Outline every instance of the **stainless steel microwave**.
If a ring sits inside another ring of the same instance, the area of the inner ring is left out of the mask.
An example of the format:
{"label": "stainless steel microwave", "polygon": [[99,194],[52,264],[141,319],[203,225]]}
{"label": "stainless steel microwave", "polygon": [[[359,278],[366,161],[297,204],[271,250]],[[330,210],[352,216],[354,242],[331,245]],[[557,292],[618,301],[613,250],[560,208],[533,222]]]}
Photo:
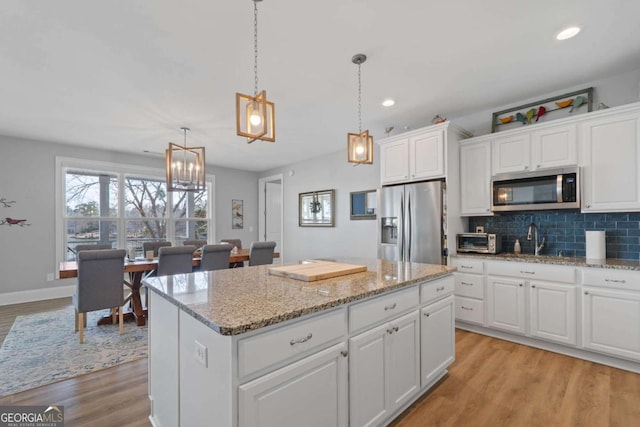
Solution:
{"label": "stainless steel microwave", "polygon": [[501,238],[495,234],[489,233],[462,233],[457,235],[457,252],[473,253],[496,254],[501,252]]}
{"label": "stainless steel microwave", "polygon": [[529,172],[497,175],[492,178],[491,183],[492,211],[499,212],[531,210],[560,209],[580,209],[580,175],[578,166],[556,169],[551,169]]}

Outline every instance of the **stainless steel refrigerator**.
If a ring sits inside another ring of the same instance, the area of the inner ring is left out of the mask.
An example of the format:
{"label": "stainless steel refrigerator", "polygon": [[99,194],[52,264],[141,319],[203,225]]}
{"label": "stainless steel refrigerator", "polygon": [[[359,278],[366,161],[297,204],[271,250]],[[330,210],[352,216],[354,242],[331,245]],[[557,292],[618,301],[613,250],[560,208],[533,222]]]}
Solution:
{"label": "stainless steel refrigerator", "polygon": [[378,258],[396,261],[418,262],[433,264],[444,264],[445,260],[443,252],[443,239],[446,234],[443,228],[445,212],[443,202],[443,196],[444,186],[442,180],[395,186],[383,187],[378,190]]}

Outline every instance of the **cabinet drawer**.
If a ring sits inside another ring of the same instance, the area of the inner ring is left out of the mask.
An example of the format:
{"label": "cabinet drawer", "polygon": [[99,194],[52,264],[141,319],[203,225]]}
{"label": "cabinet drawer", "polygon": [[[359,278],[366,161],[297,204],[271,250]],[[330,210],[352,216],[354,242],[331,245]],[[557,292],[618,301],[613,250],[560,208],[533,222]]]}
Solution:
{"label": "cabinet drawer", "polygon": [[484,301],[455,296],[455,315],[457,320],[484,325]]}
{"label": "cabinet drawer", "polygon": [[473,298],[482,299],[484,298],[484,276],[460,273],[454,273],[455,281],[455,295]]}
{"label": "cabinet drawer", "polygon": [[410,309],[417,307],[419,300],[419,290],[418,286],[412,286],[411,288],[399,291],[386,295],[374,298],[370,300],[354,305],[349,308],[349,330],[352,332],[368,327],[372,326],[382,321],[387,320]]}
{"label": "cabinet drawer", "polygon": [[432,281],[427,282],[421,285],[421,296],[420,300],[421,304],[429,303],[427,302],[434,301],[443,297],[452,294],[454,290],[454,279],[452,275],[447,277],[443,278]]}
{"label": "cabinet drawer", "polygon": [[344,337],[345,333],[345,309],[340,309],[330,313],[250,337],[238,341],[238,368],[240,378],[286,360],[304,356],[310,352],[317,350],[324,345]]}
{"label": "cabinet drawer", "polygon": [[608,288],[640,291],[640,272],[632,271],[622,271],[610,269],[597,269],[587,268],[582,270],[583,276],[583,285],[606,287]]}
{"label": "cabinet drawer", "polygon": [[488,262],[487,268],[488,274],[493,275],[509,276],[526,279],[537,280],[543,280],[557,282],[572,283],[576,282],[576,269],[568,266],[548,265],[532,263],[504,262]]}
{"label": "cabinet drawer", "polygon": [[467,258],[456,258],[458,257],[452,259],[452,265],[457,267],[458,271],[462,273],[484,274],[484,265],[483,261],[478,260],[474,260]]}

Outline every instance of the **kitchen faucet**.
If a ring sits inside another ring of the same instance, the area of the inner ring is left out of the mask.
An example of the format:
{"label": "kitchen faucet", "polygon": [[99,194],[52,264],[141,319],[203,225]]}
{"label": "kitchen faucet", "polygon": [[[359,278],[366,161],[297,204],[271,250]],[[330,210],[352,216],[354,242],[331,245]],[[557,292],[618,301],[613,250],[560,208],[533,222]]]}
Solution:
{"label": "kitchen faucet", "polygon": [[[539,255],[544,246],[545,242],[545,237],[543,237],[542,242],[539,246],[538,243],[538,238],[539,230],[537,226],[532,222],[529,226],[527,234],[527,240],[530,241],[534,240],[533,245],[534,243],[534,254],[535,256]],[[533,237],[532,235],[533,232]]]}

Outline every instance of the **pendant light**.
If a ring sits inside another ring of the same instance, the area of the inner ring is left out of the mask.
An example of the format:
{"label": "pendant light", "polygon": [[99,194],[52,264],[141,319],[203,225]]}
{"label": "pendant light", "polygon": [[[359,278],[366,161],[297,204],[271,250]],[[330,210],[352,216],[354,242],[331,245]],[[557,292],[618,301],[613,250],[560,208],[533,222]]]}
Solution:
{"label": "pendant light", "polygon": [[205,151],[204,147],[188,147],[186,140],[187,133],[190,129],[186,127],[181,128],[184,134],[184,146],[170,142],[169,147],[166,151],[166,182],[168,191],[176,191],[199,192],[204,191],[205,187]]}
{"label": "pendant light", "polygon": [[275,109],[274,102],[268,102],[265,89],[258,93],[258,14],[257,3],[263,0],[252,0],[254,3],[254,92],[253,96],[236,93],[236,119],[237,135],[248,138],[247,142],[251,143],[258,139],[271,142],[275,142]]}
{"label": "pendant light", "polygon": [[362,54],[357,54],[352,57],[352,62],[358,66],[358,123],[359,121],[358,133],[348,133],[348,162],[356,164],[373,164],[373,137],[369,135],[368,130],[362,131],[361,108],[361,64],[366,61],[366,55]]}

